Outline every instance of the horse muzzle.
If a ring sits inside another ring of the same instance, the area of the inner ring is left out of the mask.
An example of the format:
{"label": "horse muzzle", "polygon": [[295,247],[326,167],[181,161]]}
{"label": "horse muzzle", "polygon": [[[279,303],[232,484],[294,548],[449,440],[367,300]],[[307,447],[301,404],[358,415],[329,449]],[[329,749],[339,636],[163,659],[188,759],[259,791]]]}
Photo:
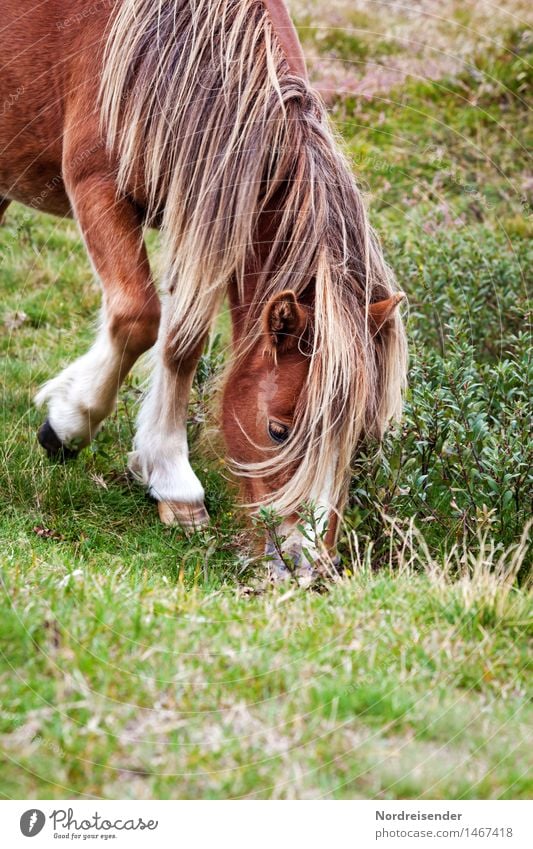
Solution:
{"label": "horse muzzle", "polygon": [[334,549],[332,550],[321,537],[293,526],[289,530],[282,524],[274,532],[268,532],[265,547],[265,558],[268,564],[270,575],[273,581],[278,582],[293,579],[302,587],[309,587],[322,579],[333,579],[338,578],[340,560]]}

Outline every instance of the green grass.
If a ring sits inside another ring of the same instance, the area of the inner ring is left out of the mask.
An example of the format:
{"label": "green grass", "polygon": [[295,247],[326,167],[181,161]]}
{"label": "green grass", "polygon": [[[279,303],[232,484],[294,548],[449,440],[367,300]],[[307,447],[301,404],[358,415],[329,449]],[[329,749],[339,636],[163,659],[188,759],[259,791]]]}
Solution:
{"label": "green grass", "polygon": [[445,227],[490,221],[496,230],[510,236],[532,236],[531,199],[523,183],[527,149],[531,142],[531,125],[524,98],[530,85],[533,60],[533,41],[520,30],[509,34],[500,48],[473,57],[457,76],[434,81],[416,78],[408,79],[403,87],[374,97],[371,101],[349,97],[338,102],[335,112],[360,180],[372,190],[374,208],[388,224],[433,233]]}
{"label": "green grass", "polygon": [[423,576],[363,573],[321,597],[299,590],[248,597],[234,587],[208,588],[201,574],[186,587],[176,581],[174,569],[152,568],[153,559],[132,558],[130,546],[138,546],[133,528],[125,536],[123,549],[74,558],[68,544],[43,543],[29,547],[23,538],[6,545],[5,591],[9,596],[0,631],[6,654],[9,699],[3,698],[2,735],[6,758],[2,792],[10,796],[242,797],[474,797],[527,795],[527,727],[533,717],[525,698],[528,660],[523,639],[527,610],[519,593],[507,596],[496,620],[491,622],[490,607],[481,599],[469,607],[459,586],[440,585]]}
{"label": "green grass", "polygon": [[[145,368],[141,365],[126,382],[117,411],[89,450],[67,468],[50,465],[35,443],[41,416],[30,404],[37,387],[89,346],[100,295],[75,226],[12,206],[0,231],[0,364],[3,384],[0,411],[0,557],[2,576],[0,623],[0,738],[3,797],[308,798],[525,798],[531,795],[531,574],[523,529],[530,510],[530,349],[527,320],[531,218],[523,156],[528,116],[520,96],[529,42],[521,32],[507,35],[506,47],[478,53],[474,69],[438,82],[407,81],[403,87],[363,103],[347,98],[335,105],[334,116],[359,175],[373,191],[373,217],[410,304],[411,382],[403,424],[389,435],[378,461],[370,449],[355,470],[341,547],[346,576],[320,593],[265,585],[245,521],[228,481],[223,458],[197,423],[209,417],[209,380],[222,364],[228,321],[222,316],[219,339],[202,361],[191,410],[190,432],[194,465],[206,486],[212,527],[193,536],[161,526],[143,491],[124,474]],[[335,42],[336,27],[327,26],[328,49],[343,57],[362,48],[349,39],[359,37],[367,60],[384,51],[354,18]]]}

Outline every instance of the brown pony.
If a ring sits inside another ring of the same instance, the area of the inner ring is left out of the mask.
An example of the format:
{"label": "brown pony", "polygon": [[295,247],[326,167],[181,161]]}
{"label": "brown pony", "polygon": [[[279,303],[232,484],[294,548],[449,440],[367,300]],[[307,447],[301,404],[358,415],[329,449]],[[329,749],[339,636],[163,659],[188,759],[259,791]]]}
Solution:
{"label": "brown pony", "polygon": [[[276,534],[305,571],[321,551],[321,539],[334,546],[338,516],[345,498],[351,458],[360,440],[370,434],[381,436],[388,421],[400,413],[406,366],[404,329],[396,307],[401,299],[368,221],[361,195],[329,126],[324,106],[308,83],[301,48],[282,0],[14,0],[0,0],[2,43],[0,95],[0,215],[12,199],[50,213],[75,216],[104,293],[100,330],[91,350],[40,389],[36,401],[49,411],[38,438],[51,457],[64,460],[89,443],[114,407],[121,382],[138,357],[156,343],[152,383],[140,413],[130,467],[157,501],[162,522],[198,525],[207,521],[203,489],[189,463],[186,428],[188,398],[198,359],[222,299],[229,297],[233,322],[233,356],[223,398],[222,423],[232,467],[240,477],[251,509],[269,504],[282,519]],[[155,226],[163,233],[165,263],[163,308],[153,283],[143,239],[145,228]],[[311,507],[317,519],[302,558],[301,514]]]}

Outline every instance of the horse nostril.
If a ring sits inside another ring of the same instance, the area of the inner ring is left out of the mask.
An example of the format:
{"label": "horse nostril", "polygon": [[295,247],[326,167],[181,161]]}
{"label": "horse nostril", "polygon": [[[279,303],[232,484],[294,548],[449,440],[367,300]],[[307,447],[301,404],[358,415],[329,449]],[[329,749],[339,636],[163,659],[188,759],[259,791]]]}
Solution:
{"label": "horse nostril", "polygon": [[282,543],[273,539],[268,534],[265,547],[265,556],[268,563],[270,576],[275,583],[293,578],[302,588],[311,587],[322,574],[315,566],[320,562],[320,552],[314,547],[307,549],[299,535],[287,539]]}
{"label": "horse nostril", "polygon": [[282,556],[279,548],[269,535],[266,540],[265,549],[265,558],[267,561],[270,577],[275,581],[281,581],[290,579],[291,575],[291,571]]}

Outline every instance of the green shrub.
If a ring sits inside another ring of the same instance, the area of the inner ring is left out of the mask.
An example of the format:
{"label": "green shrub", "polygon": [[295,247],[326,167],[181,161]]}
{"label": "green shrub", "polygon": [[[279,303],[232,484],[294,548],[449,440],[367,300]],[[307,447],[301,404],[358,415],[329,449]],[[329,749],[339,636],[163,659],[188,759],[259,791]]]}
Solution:
{"label": "green shrub", "polygon": [[501,549],[515,541],[531,511],[531,371],[530,342],[527,331],[525,284],[530,248],[524,241],[508,248],[504,241],[481,229],[466,240],[460,232],[412,244],[396,243],[394,265],[413,303],[409,323],[411,357],[409,386],[403,423],[390,432],[385,441],[382,456],[376,457],[371,445],[358,459],[354,473],[348,522],[360,535],[374,541],[378,561],[388,553],[385,515],[424,524],[424,537],[436,548],[446,548],[465,535],[474,542],[480,530],[489,529]]}

